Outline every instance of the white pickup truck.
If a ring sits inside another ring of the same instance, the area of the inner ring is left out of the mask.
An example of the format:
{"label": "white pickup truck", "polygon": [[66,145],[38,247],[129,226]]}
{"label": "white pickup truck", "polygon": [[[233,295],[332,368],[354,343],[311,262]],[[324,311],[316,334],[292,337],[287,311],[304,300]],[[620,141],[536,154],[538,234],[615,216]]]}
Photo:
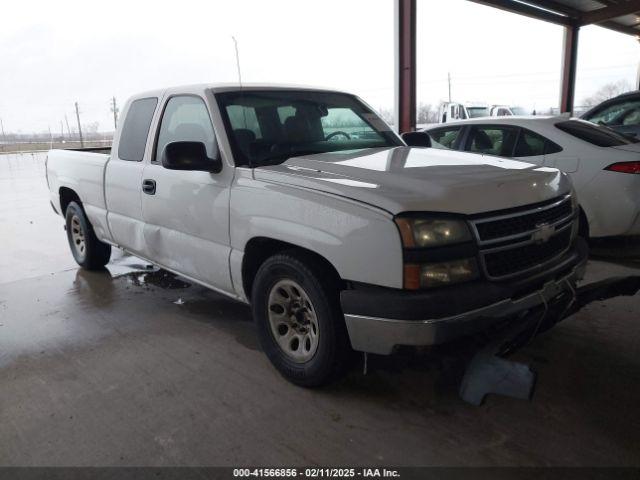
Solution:
{"label": "white pickup truck", "polygon": [[342,369],[351,350],[389,355],[397,346],[435,345],[473,334],[487,334],[535,309],[570,296],[586,262],[586,250],[577,235],[577,201],[568,177],[558,170],[497,157],[408,146],[366,104],[351,94],[310,88],[202,85],[151,91],[128,100],[110,154],[81,151],[55,150],[49,152],[46,171],[52,207],[65,218],[70,249],[79,265],[92,270],[108,263],[112,245],[239,301],[251,304],[263,350],[279,371],[293,383],[309,386],[325,383]]}

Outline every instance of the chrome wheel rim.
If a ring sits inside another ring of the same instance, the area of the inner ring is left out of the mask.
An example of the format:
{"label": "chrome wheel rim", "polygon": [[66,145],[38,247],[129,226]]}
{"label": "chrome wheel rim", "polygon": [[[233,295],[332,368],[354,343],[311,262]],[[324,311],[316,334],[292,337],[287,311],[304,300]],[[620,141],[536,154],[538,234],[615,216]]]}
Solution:
{"label": "chrome wheel rim", "polygon": [[85,235],[79,218],[77,215],[73,215],[70,222],[71,234],[72,245],[76,253],[80,258],[84,258],[86,254],[86,246]]}
{"label": "chrome wheel rim", "polygon": [[315,309],[308,295],[302,287],[294,281],[289,279],[284,279],[279,281],[272,287],[268,297],[268,314],[271,331],[273,336],[281,350],[288,358],[297,363],[303,363],[308,361],[315,355],[318,346],[319,328]]}

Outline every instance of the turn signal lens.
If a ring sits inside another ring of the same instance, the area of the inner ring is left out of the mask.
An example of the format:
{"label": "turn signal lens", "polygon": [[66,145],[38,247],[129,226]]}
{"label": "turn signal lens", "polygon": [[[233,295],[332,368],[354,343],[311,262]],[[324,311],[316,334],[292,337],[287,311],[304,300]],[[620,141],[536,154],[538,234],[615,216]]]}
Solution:
{"label": "turn signal lens", "polygon": [[640,174],[640,162],[635,161],[633,162],[622,162],[611,164],[604,169],[607,170],[622,173],[636,174]]}
{"label": "turn signal lens", "polygon": [[415,264],[406,264],[404,267],[404,288],[411,290],[416,290],[420,288],[420,266]]}

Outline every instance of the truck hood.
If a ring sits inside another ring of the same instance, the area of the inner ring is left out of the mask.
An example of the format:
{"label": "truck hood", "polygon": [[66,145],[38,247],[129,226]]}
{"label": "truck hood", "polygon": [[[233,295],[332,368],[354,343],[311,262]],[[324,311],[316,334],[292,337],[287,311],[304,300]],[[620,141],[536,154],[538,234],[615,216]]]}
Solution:
{"label": "truck hood", "polygon": [[288,185],[315,190],[351,199],[381,208],[393,214],[410,211],[420,211],[474,214],[520,206],[547,200],[569,192],[571,187],[568,177],[556,169],[539,166],[499,157],[428,148],[393,147],[387,148],[317,154],[292,158],[281,164],[256,168],[253,173],[257,180]]}

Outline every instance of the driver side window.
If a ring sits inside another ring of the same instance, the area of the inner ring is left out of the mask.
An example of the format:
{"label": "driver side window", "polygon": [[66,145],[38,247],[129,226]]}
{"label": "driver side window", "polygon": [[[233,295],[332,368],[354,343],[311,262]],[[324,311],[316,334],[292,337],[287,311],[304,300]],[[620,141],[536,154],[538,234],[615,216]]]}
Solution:
{"label": "driver side window", "polygon": [[199,97],[188,95],[170,97],[165,107],[159,131],[154,161],[160,163],[165,146],[169,143],[179,141],[191,141],[204,143],[209,158],[215,158],[217,149],[213,127],[204,101]]}

